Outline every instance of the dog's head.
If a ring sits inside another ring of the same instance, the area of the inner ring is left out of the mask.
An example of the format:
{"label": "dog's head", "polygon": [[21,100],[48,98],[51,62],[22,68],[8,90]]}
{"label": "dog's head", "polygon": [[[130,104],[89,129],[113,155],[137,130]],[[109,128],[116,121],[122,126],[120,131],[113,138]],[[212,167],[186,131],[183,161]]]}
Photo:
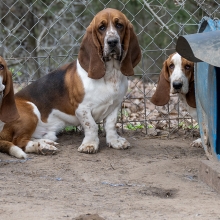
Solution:
{"label": "dog's head", "polygon": [[195,99],[194,82],[194,63],[182,57],[177,53],[173,53],[175,54],[170,55],[167,60],[163,63],[163,67],[159,77],[158,84],[155,92],[150,101],[156,105],[157,105],[161,106],[167,104],[170,98],[170,93],[174,94],[176,93],[180,93],[186,95],[186,100],[189,106],[194,107],[195,109],[196,105]]}
{"label": "dog's head", "polygon": [[17,119],[19,116],[16,106],[14,98],[14,93],[13,86],[12,75],[8,68],[6,63],[4,59],[0,56],[0,120],[6,123],[11,122]]}
{"label": "dog's head", "polygon": [[139,62],[141,58],[141,52],[136,35],[135,35],[132,24],[130,22],[123,13],[115,9],[108,8],[101,11],[94,17],[91,23],[88,27],[85,35],[82,41],[78,57],[80,65],[87,71],[90,78],[97,79],[102,78],[105,74],[105,63],[113,59],[120,61],[120,69],[123,74],[127,76],[134,75],[133,69]]}

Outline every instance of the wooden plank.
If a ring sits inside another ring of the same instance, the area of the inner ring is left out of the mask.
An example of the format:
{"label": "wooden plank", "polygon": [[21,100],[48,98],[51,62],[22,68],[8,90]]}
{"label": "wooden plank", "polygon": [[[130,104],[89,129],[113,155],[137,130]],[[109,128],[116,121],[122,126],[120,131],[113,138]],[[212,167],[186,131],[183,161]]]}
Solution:
{"label": "wooden plank", "polygon": [[220,162],[207,160],[203,160],[200,162],[199,171],[199,176],[198,178],[212,188],[219,193],[220,193]]}

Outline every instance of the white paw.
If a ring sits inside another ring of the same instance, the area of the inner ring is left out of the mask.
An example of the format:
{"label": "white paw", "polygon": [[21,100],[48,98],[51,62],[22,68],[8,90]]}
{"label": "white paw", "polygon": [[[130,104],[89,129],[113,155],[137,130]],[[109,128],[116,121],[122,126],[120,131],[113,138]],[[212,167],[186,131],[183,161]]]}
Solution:
{"label": "white paw", "polygon": [[130,143],[124,138],[119,136],[118,137],[114,139],[112,138],[113,139],[108,139],[107,143],[109,146],[110,147],[117,149],[126,149],[130,147]]}
{"label": "white paw", "polygon": [[201,138],[199,138],[197,139],[190,144],[190,146],[195,147],[204,147],[202,146],[202,142]]}
{"label": "white paw", "polygon": [[10,155],[20,159],[26,159],[27,158],[27,154],[20,148],[16,146],[11,146],[13,147],[10,147],[9,153]]}
{"label": "white paw", "polygon": [[84,153],[88,153],[90,154],[95,153],[99,150],[98,149],[99,142],[93,142],[92,141],[85,143],[83,142],[78,149],[79,152]]}
{"label": "white paw", "polygon": [[46,154],[53,154],[57,152],[58,151],[57,147],[54,147],[58,145],[58,143],[50,140],[48,139],[41,139],[39,140],[38,141],[38,153],[41,154],[45,155]]}

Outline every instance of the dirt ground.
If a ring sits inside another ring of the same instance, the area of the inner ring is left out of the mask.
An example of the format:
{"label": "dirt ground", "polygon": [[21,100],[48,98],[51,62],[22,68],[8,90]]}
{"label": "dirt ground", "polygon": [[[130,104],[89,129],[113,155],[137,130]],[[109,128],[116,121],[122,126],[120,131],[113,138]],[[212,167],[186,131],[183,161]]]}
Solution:
{"label": "dirt ground", "polygon": [[59,136],[60,150],[56,155],[37,155],[31,154],[29,160],[19,160],[4,154],[0,154],[0,220],[18,220],[23,219],[39,220],[62,219],[67,220],[71,219],[96,220],[100,219],[113,220],[179,219],[220,219],[220,196],[205,184],[198,180],[198,167],[201,160],[206,159],[203,149],[189,146],[192,139],[176,138],[171,140],[158,138],[150,139],[137,133],[123,134],[133,146],[126,150],[117,150],[106,147],[105,138],[101,136],[100,151],[96,154],[86,154],[78,153],[77,149],[83,138],[83,134],[63,134]]}

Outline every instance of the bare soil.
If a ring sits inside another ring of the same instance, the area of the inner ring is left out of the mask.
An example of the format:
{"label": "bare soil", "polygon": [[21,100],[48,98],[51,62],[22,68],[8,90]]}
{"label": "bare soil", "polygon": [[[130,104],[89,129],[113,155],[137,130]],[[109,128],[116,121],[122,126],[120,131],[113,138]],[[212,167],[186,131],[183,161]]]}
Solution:
{"label": "bare soil", "polygon": [[198,169],[200,161],[206,159],[203,149],[190,146],[191,138],[160,139],[158,138],[150,139],[137,133],[128,133],[123,135],[130,141],[132,147],[126,150],[117,150],[106,147],[105,138],[101,136],[100,151],[96,154],[86,154],[78,153],[77,149],[83,138],[83,134],[66,134],[59,135],[60,151],[55,155],[38,155],[30,154],[29,160],[19,160],[4,154],[0,154],[0,220],[18,220],[23,219],[39,220],[62,219],[67,220],[71,219],[86,220],[114,220],[179,219],[220,219],[220,195],[198,180]]}

